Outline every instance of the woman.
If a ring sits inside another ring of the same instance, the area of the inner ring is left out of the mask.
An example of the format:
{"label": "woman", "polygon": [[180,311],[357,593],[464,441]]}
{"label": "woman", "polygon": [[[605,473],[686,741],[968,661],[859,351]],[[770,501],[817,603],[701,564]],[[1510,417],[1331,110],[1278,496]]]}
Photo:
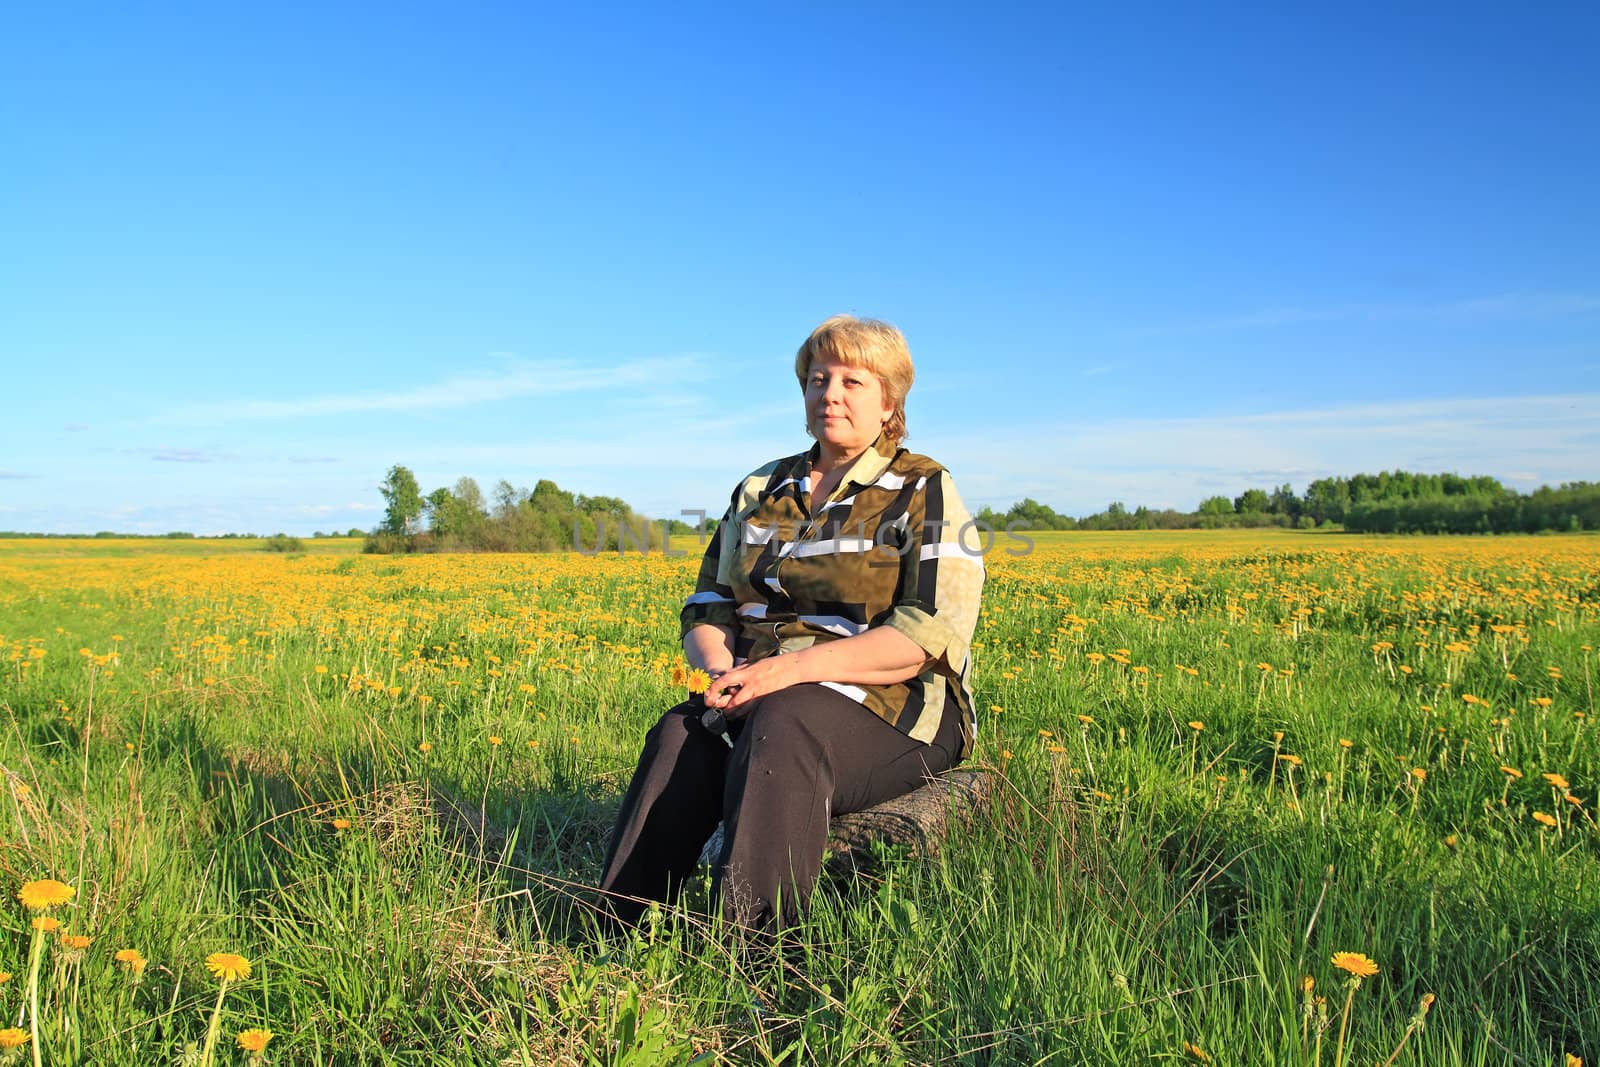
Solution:
{"label": "woman", "polygon": [[797,919],[817,877],[832,815],[858,811],[909,791],[967,757],[974,735],[969,652],[983,580],[982,556],[959,539],[970,518],[941,465],[900,447],[913,368],[904,337],[886,323],[838,315],[817,327],[796,354],[795,370],[803,391],[811,450],[764,465],[740,482],[704,556],[695,590],[681,612],[686,661],[712,679],[705,695],[669,710],[650,731],[619,816],[600,886],[617,919],[632,923],[650,900],[672,901],[720,819],[726,826],[714,876],[728,919],[766,930]]}

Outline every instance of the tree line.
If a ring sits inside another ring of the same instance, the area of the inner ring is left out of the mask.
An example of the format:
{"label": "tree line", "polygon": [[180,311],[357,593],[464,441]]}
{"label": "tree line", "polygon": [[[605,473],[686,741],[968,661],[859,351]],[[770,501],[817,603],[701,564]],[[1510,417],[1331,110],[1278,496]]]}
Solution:
{"label": "tree line", "polygon": [[653,520],[634,511],[628,503],[614,496],[588,496],[561,489],[554,481],[542,479],[530,490],[500,479],[487,500],[475,479],[462,476],[454,485],[423,493],[413,472],[399,464],[391,468],[380,488],[387,507],[381,524],[367,536],[364,551],[377,553],[460,551],[539,552],[573,548],[591,552],[601,550],[661,551],[672,536],[681,539],[670,547],[677,552],[695,547],[682,539],[695,537],[696,529],[680,520]]}
{"label": "tree line", "polygon": [[1447,534],[1600,530],[1600,484],[1580,481],[1521,494],[1489,476],[1464,477],[1456,474],[1425,474],[1397,471],[1317,479],[1300,495],[1288,483],[1270,491],[1254,487],[1233,498],[1216,494],[1201,501],[1192,513],[1171,509],[1129,508],[1115,501],[1102,511],[1074,519],[1028,497],[1001,513],[985,507],[975,516],[998,529],[1020,519],[1035,529],[1137,530],[1280,526],[1305,529],[1338,527],[1351,532]]}
{"label": "tree line", "polygon": [[[1081,517],[1067,516],[1029,497],[1001,512],[985,507],[974,516],[994,529],[1063,530],[1137,530],[1245,527],[1338,528],[1353,532],[1443,534],[1600,530],[1600,483],[1574,482],[1521,494],[1491,477],[1397,471],[1317,479],[1298,495],[1288,483],[1271,490],[1252,488],[1233,498],[1217,494],[1203,499],[1193,512],[1111,503],[1105,510]],[[470,476],[424,494],[412,470],[397,464],[379,486],[387,507],[381,524],[366,536],[365,551],[379,553],[450,551],[662,550],[673,537],[672,550],[696,550],[698,530],[678,519],[652,520],[618,497],[575,494],[544,478],[530,490],[501,479],[487,497]]]}

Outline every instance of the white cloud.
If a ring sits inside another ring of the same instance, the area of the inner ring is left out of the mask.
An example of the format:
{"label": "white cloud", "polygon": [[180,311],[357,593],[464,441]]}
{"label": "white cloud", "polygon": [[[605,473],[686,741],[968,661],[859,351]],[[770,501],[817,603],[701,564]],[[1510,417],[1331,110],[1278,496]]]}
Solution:
{"label": "white cloud", "polygon": [[950,466],[971,506],[1002,506],[1028,495],[1072,514],[1100,509],[1111,500],[1188,510],[1211,491],[1229,494],[1289,482],[1299,490],[1315,478],[1392,469],[1493,475],[1508,480],[1535,470],[1549,484],[1600,475],[1600,393],[1559,396],[1443,399],[1337,408],[1162,419],[1085,419],[1071,423],[958,436],[938,435],[938,458]]}
{"label": "white cloud", "polygon": [[215,457],[204,450],[187,448],[162,448],[154,450],[151,458],[157,461],[168,462],[195,463],[205,463],[212,462]]}
{"label": "white cloud", "polygon": [[591,391],[636,390],[669,381],[680,381],[700,368],[698,357],[680,357],[636,360],[605,366],[584,366],[571,361],[513,361],[497,372],[463,375],[403,390],[313,396],[290,400],[265,400],[188,407],[172,414],[180,418],[227,419],[283,419],[366,413],[413,413],[456,409],[522,397]]}

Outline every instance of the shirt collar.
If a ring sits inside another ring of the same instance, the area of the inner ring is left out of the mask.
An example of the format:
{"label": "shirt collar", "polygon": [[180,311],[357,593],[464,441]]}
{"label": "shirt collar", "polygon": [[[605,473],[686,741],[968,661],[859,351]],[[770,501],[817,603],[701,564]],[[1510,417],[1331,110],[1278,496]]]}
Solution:
{"label": "shirt collar", "polygon": [[[851,482],[863,485],[872,483],[888,468],[899,450],[897,445],[881,431],[874,443],[853,462],[840,479],[839,486]],[[814,443],[806,455],[808,477],[820,456],[820,443]]]}

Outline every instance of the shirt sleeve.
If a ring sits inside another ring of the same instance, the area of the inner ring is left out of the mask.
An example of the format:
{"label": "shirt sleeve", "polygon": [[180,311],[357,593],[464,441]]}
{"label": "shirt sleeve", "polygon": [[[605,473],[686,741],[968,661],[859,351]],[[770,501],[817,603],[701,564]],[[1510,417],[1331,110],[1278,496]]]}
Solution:
{"label": "shirt sleeve", "polygon": [[732,586],[732,569],[738,559],[737,529],[739,524],[735,519],[735,506],[731,503],[709,539],[699,570],[694,592],[687,598],[680,614],[680,638],[695,626],[705,625],[737,627],[736,606]]}
{"label": "shirt sleeve", "polygon": [[960,679],[966,666],[978,615],[985,573],[980,545],[965,546],[959,537],[971,519],[947,472],[939,470],[914,497],[906,513],[905,550],[902,557],[896,601],[882,624],[897,630],[918,644],[934,661],[932,669],[953,679]]}

